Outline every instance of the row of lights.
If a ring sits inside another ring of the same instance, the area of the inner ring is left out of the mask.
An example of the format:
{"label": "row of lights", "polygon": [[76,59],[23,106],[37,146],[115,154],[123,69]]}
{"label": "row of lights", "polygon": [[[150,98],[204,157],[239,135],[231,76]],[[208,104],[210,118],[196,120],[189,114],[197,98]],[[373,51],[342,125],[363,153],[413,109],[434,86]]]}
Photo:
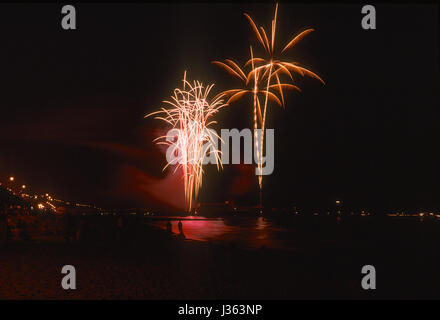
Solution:
{"label": "row of lights", "polygon": [[[11,176],[10,175],[9,180],[10,182],[14,182],[15,181],[15,177]],[[22,189],[26,189],[26,185],[24,183],[21,187]]]}
{"label": "row of lights", "polygon": [[[45,202],[52,210],[55,210],[56,209],[54,205],[52,203],[48,202],[53,200],[53,199],[47,192],[46,194],[41,196],[42,198],[45,196],[47,200],[49,200]],[[43,210],[47,207],[42,203],[38,203],[37,206],[38,209]],[[33,197],[28,194],[26,194],[22,193],[22,196],[25,196],[29,198],[37,199],[38,197],[38,195],[34,195]],[[15,177],[10,175],[9,180],[11,183],[15,181]],[[24,184],[20,186],[22,190],[24,190],[28,187]],[[8,188],[8,190],[12,192],[12,189]]]}
{"label": "row of lights", "polygon": [[[47,201],[44,202],[54,211],[56,210],[56,206],[49,202],[54,200],[65,204],[70,205],[70,202],[57,199],[53,199],[47,192],[45,195]],[[85,207],[97,209],[101,211],[102,211],[102,208],[98,208],[95,206],[84,204],[75,204],[75,206],[80,207]],[[47,207],[42,203],[37,203],[37,208],[41,210],[43,210]],[[11,183],[15,181],[15,177],[10,175],[9,180]],[[21,187],[22,190],[25,190],[27,187],[24,183]],[[27,194],[22,193],[22,196],[26,196],[30,198],[31,198],[31,196]],[[39,197],[36,195],[34,195],[33,199],[37,199]],[[7,189],[11,192],[13,192],[13,190],[9,188]],[[40,197],[44,198],[44,194]]]}

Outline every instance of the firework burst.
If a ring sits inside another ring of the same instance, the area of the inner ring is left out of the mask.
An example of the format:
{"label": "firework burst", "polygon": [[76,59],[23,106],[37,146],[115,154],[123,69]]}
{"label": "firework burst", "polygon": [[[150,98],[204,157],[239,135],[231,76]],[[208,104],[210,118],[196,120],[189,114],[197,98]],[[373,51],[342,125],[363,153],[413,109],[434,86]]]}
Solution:
{"label": "firework burst", "polygon": [[220,138],[213,130],[209,130],[210,126],[217,122],[211,119],[224,105],[221,93],[211,100],[209,100],[209,94],[214,85],[209,85],[205,87],[201,82],[197,81],[190,82],[186,80],[186,71],[184,75],[182,89],[176,88],[170,100],[162,102],[167,105],[155,112],[149,114],[144,117],[152,116],[156,119],[166,122],[171,128],[167,135],[158,137],[154,141],[158,144],[163,144],[168,146],[167,157],[168,162],[164,170],[170,165],[175,165],[174,173],[180,168],[183,173],[185,200],[185,206],[188,213],[192,208],[193,202],[197,200],[198,193],[202,185],[203,165],[205,158],[210,157],[214,157],[218,169],[222,166],[221,159],[221,153],[218,149],[217,142]]}
{"label": "firework burst", "polygon": [[[302,76],[310,76],[320,81],[325,84],[319,76],[308,69],[301,66],[296,62],[285,61],[275,56],[276,44],[276,29],[277,25],[278,3],[275,7],[274,17],[271,23],[271,27],[270,40],[265,29],[261,26],[258,28],[253,19],[246,13],[244,14],[248,21],[259,43],[263,48],[267,56],[266,58],[254,57],[252,46],[250,46],[250,59],[245,63],[244,68],[251,68],[247,73],[233,61],[228,59],[224,62],[214,61],[213,63],[223,68],[229,73],[243,81],[245,89],[234,89],[223,92],[224,96],[229,96],[228,104],[237,100],[249,93],[253,95],[253,121],[254,129],[261,128],[261,134],[258,140],[256,130],[255,131],[255,142],[257,161],[257,166],[261,171],[263,155],[264,136],[267,108],[269,100],[273,101],[283,107],[285,106],[284,89],[300,91],[300,88],[293,84],[294,79],[293,74],[298,74]],[[280,52],[280,56],[293,47],[303,38],[315,29],[306,29],[291,39],[283,48]],[[260,209],[262,206],[262,174],[258,177],[260,192]],[[281,79],[282,75],[287,76],[292,83],[283,83]],[[261,105],[260,100],[261,94],[264,102]]]}

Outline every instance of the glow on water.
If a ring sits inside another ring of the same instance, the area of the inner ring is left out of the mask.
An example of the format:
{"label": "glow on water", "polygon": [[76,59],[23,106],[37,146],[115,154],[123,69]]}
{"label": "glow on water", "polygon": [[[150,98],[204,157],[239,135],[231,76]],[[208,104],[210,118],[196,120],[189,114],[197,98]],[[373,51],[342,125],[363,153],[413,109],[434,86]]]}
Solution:
{"label": "glow on water", "polygon": [[178,234],[178,221],[182,221],[184,235],[187,239],[201,241],[207,241],[227,243],[234,243],[246,248],[259,248],[263,246],[270,248],[288,248],[293,249],[293,245],[286,242],[287,229],[276,225],[268,219],[261,217],[256,218],[230,219],[213,219],[198,217],[190,217],[186,218],[176,217],[166,217],[166,220],[158,219],[148,221],[148,224],[156,226],[166,231],[167,219],[171,220],[173,233]]}

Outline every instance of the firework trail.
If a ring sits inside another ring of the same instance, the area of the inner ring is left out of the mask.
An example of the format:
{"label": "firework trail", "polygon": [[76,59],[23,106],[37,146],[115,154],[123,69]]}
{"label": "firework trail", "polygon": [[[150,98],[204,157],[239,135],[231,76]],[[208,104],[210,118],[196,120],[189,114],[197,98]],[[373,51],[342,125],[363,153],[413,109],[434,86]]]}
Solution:
{"label": "firework trail", "polygon": [[[257,166],[261,171],[262,165],[264,139],[264,135],[267,107],[269,100],[276,102],[280,106],[284,107],[285,103],[283,90],[285,89],[301,91],[299,87],[290,83],[282,83],[281,79],[281,75],[287,76],[292,83],[294,80],[293,74],[298,74],[302,76],[310,76],[320,81],[325,84],[323,80],[317,75],[308,69],[300,66],[297,62],[284,61],[279,58],[275,57],[275,46],[278,5],[276,3],[274,17],[271,23],[271,28],[270,41],[263,26],[258,27],[248,13],[244,13],[259,43],[263,48],[268,58],[254,57],[252,47],[250,47],[251,58],[246,62],[244,67],[250,67],[250,71],[246,73],[233,61],[228,59],[224,62],[214,61],[213,63],[225,69],[227,72],[243,81],[245,85],[246,89],[234,89],[223,92],[224,96],[231,96],[227,102],[230,103],[241,98],[247,93],[253,93],[253,119],[254,129],[261,128],[261,135],[258,142],[255,129],[255,141],[257,161]],[[307,29],[292,38],[280,52],[281,55],[296,45],[301,39],[315,29]],[[258,176],[260,195],[260,208],[262,208],[262,181],[263,175]],[[259,94],[263,94],[264,105],[262,109],[261,107]],[[252,79],[252,83],[248,89]]]}
{"label": "firework trail", "polygon": [[[224,96],[229,98],[226,103],[229,104],[240,99],[249,93],[253,99],[253,116],[254,136],[254,140],[257,162],[257,166],[261,171],[263,166],[262,159],[262,151],[260,147],[259,138],[257,133],[258,125],[259,123],[262,128],[263,120],[260,101],[262,95],[263,101],[266,97],[280,105],[281,105],[281,100],[271,91],[272,87],[260,89],[260,80],[264,71],[264,67],[255,67],[254,63],[258,58],[254,59],[252,46],[250,46],[250,53],[251,59],[246,63],[245,67],[251,64],[251,70],[246,75],[244,70],[235,62],[227,58],[225,62],[213,61],[212,63],[219,66],[224,69],[229,73],[239,79],[243,82],[244,88],[239,88],[227,90],[221,93]],[[289,84],[279,83],[278,86],[285,89],[296,89],[297,87]],[[261,176],[259,176],[260,188],[262,187],[261,182]]]}
{"label": "firework trail", "polygon": [[182,89],[177,88],[175,89],[170,101],[163,101],[167,106],[162,108],[158,111],[146,115],[145,117],[154,116],[154,118],[165,122],[171,126],[172,130],[170,130],[166,136],[161,136],[153,140],[158,144],[163,144],[168,145],[168,149],[171,157],[167,157],[168,162],[164,170],[170,165],[175,165],[174,173],[180,168],[183,173],[185,196],[185,206],[187,211],[191,212],[193,201],[197,200],[198,192],[202,185],[203,165],[205,158],[213,156],[218,169],[222,165],[220,157],[221,153],[218,149],[217,142],[220,138],[213,130],[209,130],[210,126],[217,123],[210,118],[217,113],[219,109],[225,106],[222,99],[223,95],[218,95],[210,101],[208,97],[214,84],[204,87],[202,83],[198,81],[190,82],[186,80],[186,72],[185,70],[183,81]]}

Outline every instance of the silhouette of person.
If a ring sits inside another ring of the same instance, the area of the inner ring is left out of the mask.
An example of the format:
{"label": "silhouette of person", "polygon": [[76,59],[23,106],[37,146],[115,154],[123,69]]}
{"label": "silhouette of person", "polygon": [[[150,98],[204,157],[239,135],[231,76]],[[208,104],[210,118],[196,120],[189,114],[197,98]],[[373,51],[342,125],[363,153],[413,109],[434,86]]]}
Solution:
{"label": "silhouette of person", "polygon": [[181,221],[179,220],[178,224],[178,228],[180,233],[183,233],[183,226]]}
{"label": "silhouette of person", "polygon": [[183,226],[181,221],[179,219],[178,225],[179,233],[179,237],[184,238],[185,238],[185,236],[183,232]]}
{"label": "silhouette of person", "polygon": [[168,220],[166,225],[166,229],[169,234],[173,233],[172,232],[172,225],[170,221],[171,220]]}

